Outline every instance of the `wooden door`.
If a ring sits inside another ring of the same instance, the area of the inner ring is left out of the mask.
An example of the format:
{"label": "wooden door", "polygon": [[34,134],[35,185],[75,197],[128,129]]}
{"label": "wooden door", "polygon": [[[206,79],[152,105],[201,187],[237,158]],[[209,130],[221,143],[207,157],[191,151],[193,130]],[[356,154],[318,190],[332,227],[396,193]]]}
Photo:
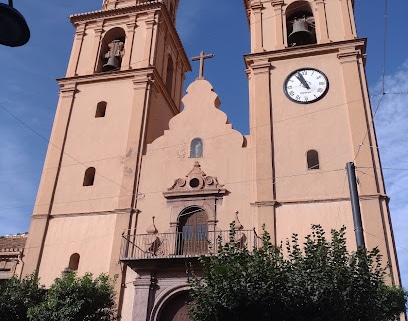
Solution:
{"label": "wooden door", "polygon": [[161,313],[160,321],[189,321],[188,312],[188,307],[187,303],[188,299],[188,294],[187,292],[179,295],[169,301]]}
{"label": "wooden door", "polygon": [[196,210],[198,211],[189,215],[182,216],[180,220],[179,233],[179,243],[178,247],[179,249],[180,255],[199,255],[207,253],[208,244],[207,237],[207,214],[202,210]]}

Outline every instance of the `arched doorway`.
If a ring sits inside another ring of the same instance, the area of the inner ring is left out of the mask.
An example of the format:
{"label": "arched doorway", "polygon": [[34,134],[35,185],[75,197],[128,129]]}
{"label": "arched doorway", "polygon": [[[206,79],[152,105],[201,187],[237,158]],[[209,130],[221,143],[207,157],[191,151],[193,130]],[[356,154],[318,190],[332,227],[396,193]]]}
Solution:
{"label": "arched doorway", "polygon": [[189,321],[188,314],[188,305],[187,303],[189,299],[188,292],[182,292],[173,298],[169,300],[160,314],[159,321]]}
{"label": "arched doorway", "polygon": [[208,247],[208,221],[206,212],[202,208],[196,207],[191,207],[182,211],[178,218],[177,255],[199,255],[207,253]]}

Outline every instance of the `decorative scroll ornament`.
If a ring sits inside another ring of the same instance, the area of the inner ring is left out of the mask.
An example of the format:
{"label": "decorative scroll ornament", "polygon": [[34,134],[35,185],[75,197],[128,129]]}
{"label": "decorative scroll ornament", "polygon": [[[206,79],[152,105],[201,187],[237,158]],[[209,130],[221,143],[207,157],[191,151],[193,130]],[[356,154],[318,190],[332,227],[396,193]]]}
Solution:
{"label": "decorative scroll ornament", "polygon": [[228,191],[224,187],[224,185],[219,184],[217,178],[212,176],[208,176],[201,170],[199,162],[195,161],[193,168],[184,178],[175,179],[174,184],[163,193],[165,198],[172,198],[181,196],[204,195],[224,194]]}

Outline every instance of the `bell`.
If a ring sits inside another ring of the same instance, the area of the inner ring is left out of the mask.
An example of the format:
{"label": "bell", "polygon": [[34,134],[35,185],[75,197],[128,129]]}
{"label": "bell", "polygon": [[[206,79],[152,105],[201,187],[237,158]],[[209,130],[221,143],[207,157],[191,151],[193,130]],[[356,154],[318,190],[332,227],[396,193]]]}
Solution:
{"label": "bell", "polygon": [[308,22],[304,19],[300,19],[302,20],[295,20],[293,24],[293,29],[292,33],[288,36],[288,40],[289,44],[296,46],[310,44],[314,42],[314,37],[312,33],[308,30]]}
{"label": "bell", "polygon": [[112,56],[108,59],[107,63],[102,66],[102,72],[104,72],[116,70],[119,68],[119,59],[117,57],[113,56]]}

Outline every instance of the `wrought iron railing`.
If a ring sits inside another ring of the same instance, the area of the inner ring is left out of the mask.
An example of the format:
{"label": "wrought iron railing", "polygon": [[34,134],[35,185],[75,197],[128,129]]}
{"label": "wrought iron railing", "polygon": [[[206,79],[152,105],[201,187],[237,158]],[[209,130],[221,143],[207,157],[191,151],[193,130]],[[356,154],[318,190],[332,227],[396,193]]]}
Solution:
{"label": "wrought iron railing", "polygon": [[[170,258],[183,257],[195,257],[218,252],[218,240],[221,239],[223,243],[229,242],[231,236],[229,231],[210,231],[190,232],[145,234],[129,235],[123,235],[121,247],[121,260],[138,259]],[[259,238],[253,230],[236,230],[233,239],[239,247],[247,247],[250,251],[259,244]]]}

